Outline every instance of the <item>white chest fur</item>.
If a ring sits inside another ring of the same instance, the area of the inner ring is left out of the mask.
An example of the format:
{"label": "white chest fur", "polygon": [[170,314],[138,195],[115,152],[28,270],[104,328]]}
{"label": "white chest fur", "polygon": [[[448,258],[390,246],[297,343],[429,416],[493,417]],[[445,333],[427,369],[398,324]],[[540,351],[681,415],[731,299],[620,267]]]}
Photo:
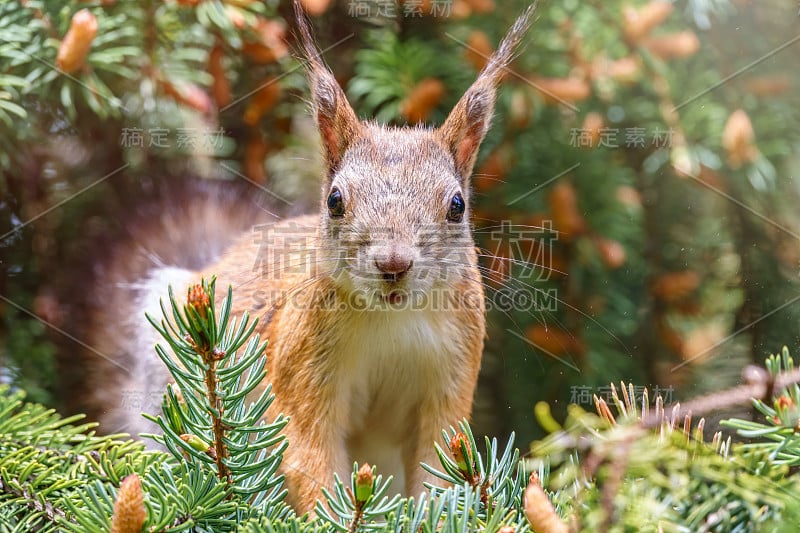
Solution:
{"label": "white chest fur", "polygon": [[353,461],[366,462],[377,465],[381,473],[395,475],[393,487],[400,491],[404,490],[402,460],[402,442],[409,440],[414,431],[413,422],[424,407],[423,400],[430,400],[430,391],[446,387],[447,375],[456,363],[450,338],[457,331],[448,312],[409,310],[405,311],[377,311],[354,314],[348,327],[346,336],[341,338],[337,351],[342,357],[342,365],[339,370],[345,378],[339,391],[339,400],[349,407],[346,420],[342,421],[349,454],[347,465],[342,465],[340,475],[348,473]]}

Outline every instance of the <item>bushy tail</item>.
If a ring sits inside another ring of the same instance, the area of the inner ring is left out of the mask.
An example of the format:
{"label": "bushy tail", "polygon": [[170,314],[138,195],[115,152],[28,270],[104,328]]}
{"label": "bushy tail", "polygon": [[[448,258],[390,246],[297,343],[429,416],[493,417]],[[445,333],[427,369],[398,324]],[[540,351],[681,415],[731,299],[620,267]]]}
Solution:
{"label": "bushy tail", "polygon": [[130,206],[119,206],[121,222],[118,230],[91,244],[79,268],[69,268],[72,284],[61,296],[70,317],[68,328],[83,345],[63,346],[62,354],[75,354],[78,349],[80,356],[61,356],[59,364],[64,385],[65,408],[73,412],[83,412],[101,423],[101,431],[136,433],[153,430],[140,413],[158,411],[166,382],[166,373],[153,348],[158,334],[143,317],[145,312],[160,318],[159,298],[164,296],[168,285],[180,286],[192,282],[196,271],[213,262],[236,239],[255,225],[277,219],[270,207],[264,207],[259,191],[243,184],[199,179],[169,179],[152,183],[150,190],[139,190],[128,199]]}

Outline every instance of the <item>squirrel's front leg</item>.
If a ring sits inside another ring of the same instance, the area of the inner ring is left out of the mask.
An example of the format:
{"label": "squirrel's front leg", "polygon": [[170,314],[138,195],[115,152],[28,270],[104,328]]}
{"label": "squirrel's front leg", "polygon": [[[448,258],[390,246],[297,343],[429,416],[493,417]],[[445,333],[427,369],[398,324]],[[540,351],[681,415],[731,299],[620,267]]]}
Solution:
{"label": "squirrel's front leg", "polygon": [[422,492],[426,492],[424,483],[442,486],[445,482],[426,471],[419,464],[423,462],[435,468],[442,469],[434,445],[441,437],[441,431],[455,425],[460,420],[469,416],[471,404],[471,397],[464,405],[457,409],[453,404],[458,402],[440,402],[434,405],[429,404],[420,407],[419,413],[424,413],[420,416],[415,433],[410,435],[404,446],[403,455],[406,484],[406,495],[416,497]]}
{"label": "squirrel's front leg", "polygon": [[423,462],[437,469],[442,469],[434,446],[441,438],[442,431],[454,427],[462,420],[469,418],[472,410],[473,396],[477,384],[482,348],[482,330],[476,330],[464,338],[467,344],[463,347],[467,357],[460,357],[460,353],[453,354],[449,360],[453,362],[449,370],[440,374],[443,381],[433,386],[438,393],[428,395],[422,402],[416,412],[421,413],[414,424],[416,431],[405,441],[403,455],[407,495],[416,497],[425,489],[423,482],[439,486],[447,484],[419,466]]}
{"label": "squirrel's front leg", "polygon": [[336,467],[347,463],[346,450],[344,441],[336,427],[322,419],[318,419],[294,431],[286,431],[290,444],[285,453],[282,465],[288,490],[289,502],[299,515],[308,512],[313,512],[317,500],[323,498],[322,487],[332,489]]}

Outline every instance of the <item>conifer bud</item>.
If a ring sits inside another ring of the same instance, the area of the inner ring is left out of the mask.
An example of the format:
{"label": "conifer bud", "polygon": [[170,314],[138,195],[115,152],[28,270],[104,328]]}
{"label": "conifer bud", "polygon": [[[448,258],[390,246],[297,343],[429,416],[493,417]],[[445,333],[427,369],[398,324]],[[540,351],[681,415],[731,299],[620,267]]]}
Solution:
{"label": "conifer bud", "polygon": [[74,14],[71,20],[70,26],[59,48],[56,61],[56,67],[66,73],[71,73],[77,70],[83,65],[92,43],[97,34],[98,24],[96,17],[87,9],[82,9]]}
{"label": "conifer bud", "polygon": [[524,493],[523,500],[525,514],[530,524],[532,529],[538,533],[569,533],[569,527],[560,518],[556,512],[549,498],[542,487],[538,475],[534,472],[530,477],[529,484]]}
{"label": "conifer bud", "polygon": [[324,13],[328,8],[330,4],[330,0],[299,0],[305,12],[312,16],[318,16]]}
{"label": "conifer bud", "polygon": [[183,434],[179,437],[194,449],[198,451],[205,452],[209,449],[209,444],[204,441],[199,437],[195,435],[191,434]]}
{"label": "conifer bud", "polygon": [[528,328],[525,333],[526,338],[535,346],[545,351],[550,354],[557,355],[571,354],[576,355],[582,354],[585,349],[582,342],[573,334],[566,330],[554,326],[550,326],[539,324],[535,324]]}
{"label": "conifer bud", "polygon": [[697,272],[689,270],[663,274],[656,279],[651,288],[652,294],[663,301],[669,303],[674,303],[684,299],[690,295],[699,285],[701,280]]}
{"label": "conifer bud", "polygon": [[641,71],[641,64],[638,57],[624,57],[611,62],[608,66],[608,74],[611,78],[620,82],[632,82],[637,80]]}
{"label": "conifer bud", "polygon": [[565,102],[572,103],[584,100],[591,95],[591,87],[585,79],[575,76],[563,78],[535,77],[529,78],[531,83],[541,95],[545,103],[552,105]]}
{"label": "conifer bud", "polygon": [[[795,403],[791,397],[785,394],[784,394],[774,399],[774,407],[778,415],[771,417],[774,424],[779,425],[789,422],[787,425],[793,425],[797,428],[797,424],[800,424],[800,419],[794,421],[790,420],[790,414],[786,412],[790,409],[795,407]],[[792,414],[796,417],[796,412]]]}
{"label": "conifer bud", "polygon": [[[195,450],[204,453],[213,458],[216,458],[216,452],[215,448],[196,435],[190,434],[182,434],[179,438],[182,440]],[[184,454],[188,457],[188,454]]]}
{"label": "conifer bud", "polygon": [[585,117],[581,127],[581,133],[587,136],[587,141],[589,142],[579,144],[583,148],[593,148],[598,146],[601,138],[601,131],[605,126],[602,115],[596,112],[588,112]]}
{"label": "conifer bud", "polygon": [[230,102],[231,96],[230,84],[223,65],[224,51],[223,47],[218,43],[212,49],[209,54],[208,65],[208,71],[212,78],[212,84],[211,91],[217,107],[224,107]]}
{"label": "conifer bud", "polygon": [[731,168],[739,168],[744,164],[754,161],[760,153],[755,145],[755,135],[751,120],[744,110],[738,109],[731,114],[724,127],[722,135],[722,146],[726,150],[728,157],[728,163]]}
{"label": "conifer bud", "polygon": [[417,123],[426,121],[431,113],[440,102],[445,93],[445,86],[441,81],[435,78],[425,78],[412,88],[412,89],[406,97],[400,104],[400,114],[411,123]]}
{"label": "conifer bud", "polygon": [[357,471],[355,486],[356,489],[355,494],[356,502],[363,503],[367,501],[372,496],[373,486],[373,468],[367,463],[363,463]]}
{"label": "conifer bud", "polygon": [[136,474],[132,474],[123,479],[116,496],[113,509],[112,522],[110,533],[141,533],[142,528],[146,519],[146,513],[140,479]]}
{"label": "conifer bud", "polygon": [[619,186],[616,190],[615,196],[618,201],[627,206],[638,209],[642,207],[642,201],[641,196],[636,188],[629,186]]}
{"label": "conifer bud", "polygon": [[496,6],[494,0],[466,0],[467,3],[475,13],[490,13],[494,11]]}
{"label": "conifer bud", "polygon": [[210,297],[201,284],[195,284],[188,289],[187,304],[191,307],[195,309],[199,316],[205,317],[210,306]]}
{"label": "conifer bud", "polygon": [[253,94],[244,112],[243,119],[247,125],[254,126],[260,121],[264,114],[268,112],[275,106],[279,99],[281,92],[281,87],[276,78],[270,78]]}
{"label": "conifer bud", "polygon": [[468,17],[472,13],[472,9],[469,3],[465,0],[453,0],[450,11],[453,18],[458,19],[462,19]]}
{"label": "conifer bud", "polygon": [[245,56],[255,62],[264,64],[274,62],[288,54],[288,47],[286,43],[286,28],[284,24],[275,20],[259,19],[255,28],[256,32],[259,38],[256,42],[248,41],[243,44],[242,50]]}
{"label": "conifer bud", "polygon": [[510,123],[513,128],[522,129],[528,126],[531,120],[533,113],[533,108],[528,91],[521,88],[517,88],[512,91],[510,104],[508,114],[509,112]]}
{"label": "conifer bud", "polygon": [[471,467],[473,463],[473,453],[468,439],[462,432],[458,432],[451,437],[449,444],[450,451],[457,465],[462,472],[466,474],[468,471],[468,465]]}
{"label": "conifer bud", "polygon": [[647,4],[638,10],[629,6],[624,8],[623,13],[623,31],[629,42],[636,43],[653,29],[664,21],[673,10],[673,5],[669,2],[661,0],[657,0]]}
{"label": "conifer bud", "polygon": [[793,400],[789,395],[783,394],[774,400],[775,409],[781,411],[779,410],[784,410],[794,406],[795,405]]}
{"label": "conifer bud", "polygon": [[233,25],[236,28],[241,30],[247,26],[247,21],[243,13],[240,9],[235,6],[231,5],[225,5],[225,13],[229,20]]}
{"label": "conifer bud", "polygon": [[595,240],[595,245],[600,255],[602,261],[605,266],[610,269],[617,269],[626,263],[626,253],[624,247],[618,242],[611,239],[599,238]]}
{"label": "conifer bud", "polygon": [[179,405],[186,407],[186,401],[183,395],[183,393],[180,387],[177,383],[173,382],[168,385]]}
{"label": "conifer bud", "polygon": [[678,177],[682,177],[695,175],[699,171],[697,158],[689,149],[683,140],[675,142],[670,152],[670,162]]}
{"label": "conifer bud", "polygon": [[269,144],[259,135],[248,140],[245,144],[243,166],[243,173],[251,180],[256,183],[263,184],[267,182],[268,178],[264,163],[266,157],[269,152]]}
{"label": "conifer bud", "polygon": [[214,107],[211,99],[205,91],[197,85],[189,83],[183,84],[179,87],[168,81],[163,81],[162,86],[165,93],[173,98],[176,102],[203,113],[210,113]]}
{"label": "conifer bud", "polygon": [[483,31],[475,30],[468,36],[467,45],[464,50],[464,57],[476,70],[480,71],[485,67],[490,57],[494,51],[487,35]]}
{"label": "conifer bud", "polygon": [[680,354],[687,361],[697,364],[701,363],[711,356],[714,348],[720,344],[727,335],[728,332],[724,326],[718,323],[712,322],[694,328],[684,336]]}
{"label": "conifer bud", "polygon": [[786,75],[773,75],[769,76],[760,76],[751,78],[746,81],[744,85],[747,91],[754,95],[762,97],[779,96],[791,90],[792,86],[792,81],[790,77]]}
{"label": "conifer bud", "polygon": [[642,44],[646,48],[654,55],[665,60],[686,58],[695,54],[700,49],[700,41],[695,33],[687,30],[682,32],[645,39]]}
{"label": "conifer bud", "polygon": [[478,168],[473,179],[475,189],[479,192],[485,192],[494,188],[501,184],[508,173],[513,164],[514,156],[513,146],[509,143],[503,143],[489,154],[484,160]]}
{"label": "conifer bud", "polygon": [[578,204],[577,195],[573,186],[567,182],[562,182],[557,184],[552,188],[548,197],[548,202],[553,219],[553,223],[557,231],[559,231],[559,238],[568,241],[573,239],[584,232],[586,228],[586,223],[579,209]]}

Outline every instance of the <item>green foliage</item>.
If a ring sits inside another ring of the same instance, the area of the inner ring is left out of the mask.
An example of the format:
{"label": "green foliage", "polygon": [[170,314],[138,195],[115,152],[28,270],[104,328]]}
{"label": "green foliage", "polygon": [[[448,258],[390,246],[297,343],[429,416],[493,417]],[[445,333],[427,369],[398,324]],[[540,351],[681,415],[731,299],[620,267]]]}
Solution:
{"label": "green foliage", "polygon": [[[765,419],[767,423],[751,420],[735,419],[723,421],[723,425],[734,429],[741,437],[754,440],[742,445],[742,448],[757,453],[762,453],[772,462],[790,467],[797,467],[800,463],[800,437],[798,433],[798,424],[800,424],[800,412],[797,408],[800,404],[800,385],[795,383],[782,391],[776,391],[772,407],[762,399],[753,399],[753,406]],[[794,370],[794,363],[786,347],[779,356],[773,355],[766,361],[766,367],[773,379],[783,372],[790,372]]]}
{"label": "green foliage", "polygon": [[[646,36],[659,38],[692,31],[700,48],[686,57],[663,59],[625,36],[625,10],[645,8],[648,0],[601,2],[542,2],[525,46],[500,88],[492,129],[482,147],[473,184],[473,216],[490,298],[500,290],[556,295],[556,306],[493,311],[474,423],[484,433],[534,438],[531,404],[543,398],[561,412],[579,387],[599,388],[619,379],[674,390],[685,396],[731,385],[739,368],[782,343],[797,344],[798,308],[786,299],[797,292],[798,234],[796,167],[799,79],[789,49],[777,49],[796,35],[783,3],[677,0],[671,13]],[[2,240],[10,286],[2,294],[81,340],[80,324],[68,323],[74,303],[59,293],[82,271],[68,262],[96,237],[75,229],[119,224],[110,199],[128,199],[134,183],[168,179],[174,174],[233,179],[242,176],[263,186],[270,170],[269,189],[314,210],[320,169],[305,162],[318,148],[309,127],[302,70],[286,51],[288,7],[277,2],[199,1],[94,2],[35,0],[0,4],[0,231],[4,234],[127,163],[126,170]],[[445,15],[376,17],[377,1],[333,2],[314,23],[326,60],[346,88],[359,115],[398,126],[405,122],[401,108],[421,82],[432,78],[441,84],[442,96],[429,107],[426,122],[438,125],[477,73],[479,62],[463,49],[479,31],[488,47],[494,46],[527,0],[512,0],[465,14],[461,0]],[[2,325],[13,345],[4,361],[14,382],[52,405],[71,394],[58,392],[52,345],[27,313],[7,306]],[[572,189],[584,228],[572,237],[556,223],[550,233],[553,255],[541,266],[550,276],[525,274],[536,258],[492,232],[505,220],[511,237],[555,219],[551,193],[564,184]],[[82,68],[67,75],[51,69],[74,14],[85,7],[98,18],[98,32]],[[736,166],[722,141],[726,120],[739,108],[751,119],[758,157]],[[538,88],[546,78],[580,80],[586,93],[557,104]],[[670,299],[654,293],[653,287],[675,271],[696,275],[697,287]],[[243,119],[268,79],[283,91],[256,122]],[[615,141],[583,145],[576,140],[592,116]],[[181,128],[221,132],[219,142],[179,143],[176,133]],[[265,63],[250,56],[252,46],[264,46],[264,33],[275,36],[283,48]],[[57,294],[67,323],[61,324],[36,306]],[[542,325],[567,340],[553,349],[530,332]],[[153,127],[172,131],[168,147],[152,146],[147,134]],[[501,286],[491,285],[508,256],[517,269]],[[622,264],[609,264],[602,247],[610,241],[620,247]],[[223,80],[231,90],[229,104],[215,102],[215,87]],[[143,144],[122,143],[125,130],[143,133]],[[213,49],[222,49],[221,69],[209,68]],[[366,4],[371,14],[358,17],[348,11],[355,4]],[[625,138],[633,130],[645,133],[643,146]],[[630,71],[621,75],[610,67],[625,61]],[[727,77],[760,57],[768,57],[732,77]],[[732,33],[751,35],[745,44]]]}
{"label": "green foliage", "polygon": [[56,523],[66,524],[77,510],[86,508],[87,485],[98,484],[102,487],[117,485],[122,477],[135,472],[140,473],[160,463],[164,456],[155,452],[143,452],[143,444],[121,439],[121,435],[97,437],[92,430],[96,424],[86,423],[75,425],[84,417],[78,416],[63,418],[50,409],[37,404],[25,403],[23,392],[11,392],[7,386],[1,386],[0,392],[0,531],[57,531]]}
{"label": "green foliage", "polygon": [[397,507],[400,497],[396,495],[390,499],[386,495],[390,487],[392,478],[383,479],[381,475],[376,476],[374,466],[368,480],[363,484],[363,488],[358,486],[359,467],[355,463],[349,486],[344,485],[336,473],[334,488],[332,493],[323,487],[323,490],[327,503],[318,502],[315,511],[318,517],[337,531],[347,531],[354,521],[362,522],[364,530],[383,530],[387,525],[383,520],[385,515]]}
{"label": "green foliage", "polygon": [[[485,457],[475,451],[479,449],[469,425],[462,421],[459,425],[459,431],[451,429],[449,433],[442,431],[443,441],[450,444],[450,453],[446,452],[436,443],[436,451],[443,469],[439,470],[428,465],[421,465],[425,470],[455,486],[466,484],[478,490],[487,512],[492,514],[495,509],[500,509],[506,512],[509,508],[521,513],[520,503],[527,477],[523,462],[519,462],[519,451],[513,447],[514,439],[513,433],[502,453],[496,439],[485,438]],[[458,446],[462,463],[452,457],[453,442]],[[432,494],[440,494],[446,491],[438,487],[431,487]]]}
{"label": "green foliage", "polygon": [[[582,531],[781,531],[779,525],[800,515],[795,495],[800,485],[789,467],[797,464],[797,379],[776,393],[775,408],[755,400],[754,405],[769,419],[770,425],[734,420],[725,423],[752,441],[732,445],[716,434],[710,445],[703,441],[702,420],[692,433],[690,417],[685,418],[683,432],[678,430],[680,407],[666,413],[661,397],[656,399],[655,430],[649,403],[635,404],[632,386],[613,396],[616,416],[598,398],[599,417],[573,405],[562,428],[541,407],[536,409],[544,426],[554,431],[532,447],[532,456],[521,461],[512,439],[503,447],[487,438],[483,455],[466,421],[442,433],[443,445],[435,445],[441,466],[420,465],[445,483],[411,499],[392,494],[391,478],[384,479],[372,466],[355,464],[349,482],[335,478],[313,518],[296,516],[285,503],[278,466],[287,443],[280,433],[288,420],[279,415],[272,424],[263,421],[272,397],[269,386],[256,393],[257,385],[266,379],[264,349],[248,317],[231,318],[232,290],[216,306],[214,278],[189,289],[186,305],[179,305],[171,291],[160,322],[150,318],[167,343],[157,350],[176,383],[165,392],[162,415],[152,418],[165,433],[153,436],[168,452],[148,451],[140,444],[115,436],[95,437],[92,424],[77,424],[81,416],[63,418],[42,406],[24,402],[24,394],[2,387],[0,399],[0,531],[107,531],[122,508],[117,506],[121,482],[133,474],[140,479],[145,531],[245,532],[250,533],[344,531],[497,532],[508,526],[519,532],[531,531],[526,504],[527,472],[536,472],[555,508],[554,518]],[[793,375],[793,361],[787,351],[766,361],[773,382]]]}
{"label": "green foliage", "polygon": [[[39,405],[23,403],[23,393],[9,393],[7,386],[0,396],[0,514],[12,532],[34,527],[41,531],[107,531],[115,513],[115,502],[122,479],[134,474],[140,478],[148,531],[247,532],[296,531],[497,531],[502,525],[515,525],[518,531],[525,531],[521,488],[525,475],[511,440],[500,458],[498,443],[487,439],[487,455],[462,469],[438,447],[444,471],[424,467],[455,485],[446,489],[434,487],[417,499],[391,495],[391,478],[385,480],[368,466],[362,480],[356,467],[348,486],[336,477],[331,491],[324,490],[325,500],[317,505],[315,520],[297,517],[283,501],[285,493],[278,467],[287,443],[280,433],[288,420],[280,414],[271,424],[263,420],[273,397],[268,386],[254,395],[258,385],[266,380],[264,349],[247,315],[238,320],[230,316],[232,293],[230,289],[217,310],[214,279],[191,288],[185,305],[179,306],[171,291],[160,322],[149,319],[165,339],[167,348],[156,347],[176,383],[165,392],[161,416],[151,418],[165,433],[151,436],[169,452],[148,451],[139,443],[91,434],[94,424],[70,425],[81,417],[62,418]],[[446,444],[456,435],[468,434],[461,446],[477,449],[467,422],[443,435]]]}
{"label": "green foliage", "polygon": [[[685,421],[661,409],[661,419],[654,429],[643,428],[641,422],[649,419],[652,413],[639,411],[634,403],[617,401],[615,421],[583,411],[577,406],[571,406],[565,423],[532,447],[531,467],[545,470],[554,490],[553,499],[560,513],[574,518],[583,530],[636,531],[783,531],[779,524],[791,522],[799,510],[794,494],[800,487],[797,476],[787,468],[793,464],[796,437],[792,429],[777,420],[786,409],[776,410],[755,399],[754,404],[773,423],[768,425],[737,419],[722,422],[752,441],[732,444],[717,433],[710,444],[703,441],[703,420],[695,431],[689,429],[691,414]],[[783,355],[767,359],[767,367],[775,378],[794,367],[785,348]],[[798,391],[794,382],[787,390],[776,391],[776,403]],[[544,410],[539,412],[548,428],[556,424]]]}
{"label": "green foliage", "polygon": [[[625,9],[643,7],[647,0],[601,2],[543,2],[526,47],[499,92],[494,126],[483,146],[474,181],[474,219],[490,295],[500,289],[557,291],[557,308],[492,311],[481,389],[477,393],[476,422],[483,431],[533,438],[532,404],[544,398],[562,414],[575,386],[597,391],[613,379],[677,388],[676,392],[717,390],[739,379],[739,369],[779,342],[798,343],[798,308],[786,296],[797,293],[797,163],[798,75],[791,50],[773,51],[796,35],[795,16],[779,1],[680,0],[652,37],[692,30],[701,48],[688,58],[664,60],[624,36]],[[114,224],[117,217],[96,207],[127,196],[130,181],[173,173],[232,178],[245,167],[246,146],[254,140],[270,145],[275,188],[295,191],[314,207],[317,177],[304,158],[315,149],[303,124],[302,75],[286,55],[264,65],[244,54],[247,43],[259,42],[257,23],[283,21],[278,3],[204,0],[191,7],[169,0],[99,2],[32,0],[0,4],[0,234],[20,228],[2,239],[0,293],[24,309],[2,302],[2,381],[11,380],[0,401],[0,531],[107,530],[118,485],[130,473],[142,477],[149,526],[161,530],[232,531],[318,531],[350,527],[356,510],[345,480],[334,485],[318,521],[294,516],[284,505],[279,472],[282,420],[261,424],[270,391],[254,388],[263,373],[263,346],[247,341],[248,319],[212,329],[212,318],[171,303],[161,328],[167,345],[158,353],[173,372],[176,385],[166,390],[158,438],[168,453],[144,451],[138,443],[94,436],[92,426],[24,402],[19,387],[33,400],[55,403],[56,373],[42,320],[59,327],[51,305],[54,280],[75,284],[65,259],[97,234],[85,229]],[[361,511],[361,528],[415,531],[494,529],[504,523],[525,531],[520,496],[527,472],[538,471],[562,518],[577,520],[583,530],[688,531],[779,530],[800,523],[800,507],[789,496],[796,493],[798,390],[794,384],[771,399],[753,401],[763,419],[726,421],[746,442],[737,445],[718,437],[709,448],[669,428],[653,434],[620,417],[618,426],[571,406],[564,427],[538,443],[523,470],[512,447],[487,441],[488,454],[460,467],[447,449],[456,428],[446,434],[436,474],[455,485],[412,499],[393,499],[384,479]],[[325,55],[361,115],[402,125],[401,104],[426,77],[440,80],[446,91],[427,117],[438,124],[477,72],[460,47],[479,29],[495,44],[526,0],[515,0],[471,16],[386,19],[344,17],[345,1],[329,8],[317,23],[322,49],[351,33],[358,36]],[[512,277],[492,286],[501,264],[493,258],[512,248],[492,231],[505,219],[512,235],[554,218],[551,191],[564,183],[573,189],[585,229],[552,244],[557,260],[537,267],[547,279],[530,278],[532,257],[511,253]],[[86,7],[98,18],[99,30],[83,68],[67,76],[51,68],[74,13]],[[185,146],[122,146],[123,129],[223,128],[223,143],[203,150]],[[736,108],[744,110],[752,121],[758,157],[737,167],[722,139],[726,122]],[[539,79],[580,78],[590,87],[586,98],[554,106],[536,86]],[[254,125],[243,122],[244,112],[265,80],[278,76],[286,95]],[[216,80],[208,68],[209,51],[218,44],[224,51],[224,75],[238,104],[204,106]],[[189,332],[193,344],[225,344],[218,367],[220,405],[206,401],[206,370],[211,367],[183,336]],[[616,137],[617,146],[580,147],[572,139],[593,112]],[[653,287],[674,271],[696,274],[697,285],[685,294],[656,295]],[[531,338],[537,324],[568,339],[555,352]],[[57,209],[61,202],[126,163],[132,179],[117,176]],[[597,243],[617,241],[625,252],[622,266],[610,266]],[[636,64],[629,77],[614,77],[605,70],[609,62],[630,59]],[[787,352],[768,361],[769,372],[780,376],[793,366]],[[758,93],[751,83],[784,79],[787,88],[771,94]],[[645,128],[646,146],[625,146],[628,128]],[[216,458],[214,419],[228,443],[226,457]],[[166,83],[200,97],[195,103],[166,92]],[[671,144],[651,144],[654,133],[672,130]],[[478,450],[469,426],[459,427],[471,449]],[[730,78],[751,60],[769,58]]]}
{"label": "green foliage", "polygon": [[[152,419],[163,429],[164,435],[154,437],[157,442],[164,444],[178,460],[185,454],[197,462],[213,465],[219,476],[229,480],[233,492],[243,498],[254,497],[253,504],[273,506],[283,498],[282,477],[276,475],[281,455],[288,444],[280,432],[289,420],[280,414],[271,424],[264,423],[264,416],[274,397],[269,386],[262,388],[254,402],[249,395],[266,381],[266,343],[260,343],[259,335],[252,335],[258,321],[250,322],[246,312],[239,320],[230,316],[232,295],[230,288],[217,317],[215,305],[215,280],[190,288],[190,303],[179,309],[170,291],[170,312],[162,305],[164,317],[159,324],[153,317],[147,317],[166,341],[171,353],[159,345],[155,349],[176,382],[180,396],[172,386],[164,396],[163,415]],[[192,305],[192,297],[201,299]]]}

